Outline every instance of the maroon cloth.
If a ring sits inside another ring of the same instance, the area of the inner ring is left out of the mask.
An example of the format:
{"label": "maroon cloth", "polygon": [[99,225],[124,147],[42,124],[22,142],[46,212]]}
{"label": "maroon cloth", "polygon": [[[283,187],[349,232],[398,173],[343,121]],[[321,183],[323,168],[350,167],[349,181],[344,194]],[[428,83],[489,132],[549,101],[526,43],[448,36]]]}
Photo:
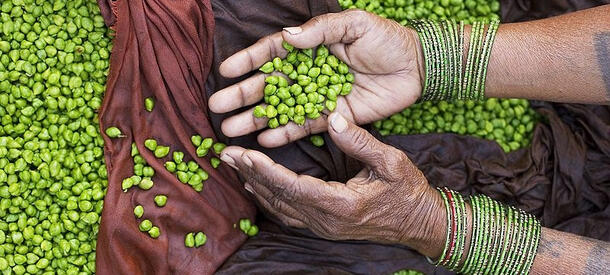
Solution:
{"label": "maroon cloth", "polygon": [[[112,126],[119,127],[127,137],[115,139],[105,138],[105,155],[109,178],[109,185],[104,204],[96,254],[97,274],[212,274],[247,238],[234,224],[241,218],[254,218],[255,209],[244,193],[234,171],[223,163],[217,170],[212,168],[208,158],[197,158],[189,137],[195,134],[216,138],[207,114],[207,99],[203,93],[212,60],[214,20],[210,2],[205,0],[118,0],[120,1],[99,1],[106,20],[116,31],[106,94],[99,116],[102,129]],[[163,145],[169,145],[172,151],[179,150],[185,153],[185,160],[195,159],[209,175],[202,192],[197,192],[168,172],[163,165],[172,155],[158,160],[142,145],[147,138],[153,138]],[[142,156],[155,170],[154,187],[146,192],[135,187],[124,193],[121,189],[121,181],[133,174],[133,161],[130,155],[131,143],[135,140]],[[203,231],[207,236],[207,243],[199,248],[187,248],[184,244],[185,233]],[[138,223],[145,218],[161,229],[161,236],[156,240],[138,230]],[[167,206],[160,208],[155,206],[153,199],[158,194],[165,194],[168,198]],[[156,106],[150,113],[144,110],[144,99],[151,96],[156,97]],[[144,206],[144,215],[141,220],[134,217],[133,209],[138,204]]]}

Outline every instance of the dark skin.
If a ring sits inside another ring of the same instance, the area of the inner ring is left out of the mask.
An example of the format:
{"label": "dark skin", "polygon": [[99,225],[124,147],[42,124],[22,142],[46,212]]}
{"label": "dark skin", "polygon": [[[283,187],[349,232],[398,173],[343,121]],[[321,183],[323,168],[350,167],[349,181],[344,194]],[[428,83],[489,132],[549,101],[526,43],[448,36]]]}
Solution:
{"label": "dark skin", "polygon": [[[423,58],[417,34],[393,22],[359,10],[319,16],[299,27],[291,28],[262,39],[252,46],[227,59],[221,66],[221,73],[228,77],[237,77],[255,69],[274,56],[286,54],[281,45],[282,38],[299,48],[309,48],[322,43],[330,46],[331,51],[351,67],[357,79],[351,94],[340,99],[336,111],[312,121],[301,127],[292,124],[262,132],[258,139],[263,146],[272,147],[283,145],[313,133],[327,131],[337,146],[348,155],[363,162],[365,168],[347,183],[328,182],[306,175],[298,175],[275,162],[260,152],[232,146],[223,151],[221,158],[241,173],[246,180],[245,187],[265,209],[290,226],[309,229],[320,236],[332,240],[366,240],[408,246],[431,258],[439,257],[444,246],[446,227],[446,215],[440,195],[431,187],[422,173],[400,150],[382,143],[357,125],[381,119],[409,106],[420,97],[424,77]],[[501,25],[491,56],[486,83],[486,95],[490,97],[526,98],[562,102],[605,104],[610,103],[610,5],[562,16],[533,22]],[[537,274],[610,274],[610,247],[608,243],[550,229],[543,227],[539,247],[531,272]],[[213,112],[224,113],[261,101],[264,76],[259,74],[220,91],[210,98],[209,106]],[[223,121],[222,130],[228,136],[239,136],[264,128],[267,120],[254,118],[250,110]],[[473,215],[468,208],[469,226]],[[467,244],[472,232],[468,229]]]}

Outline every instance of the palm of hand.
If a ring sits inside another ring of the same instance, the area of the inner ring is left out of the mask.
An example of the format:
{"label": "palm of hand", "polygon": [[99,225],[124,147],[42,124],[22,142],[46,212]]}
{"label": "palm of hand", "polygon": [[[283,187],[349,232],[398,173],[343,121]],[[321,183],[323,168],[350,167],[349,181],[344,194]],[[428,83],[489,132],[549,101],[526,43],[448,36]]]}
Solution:
{"label": "palm of hand", "polygon": [[[351,33],[347,33],[343,40],[352,43],[339,43],[331,46],[331,51],[350,66],[355,76],[355,81],[351,94],[339,99],[337,110],[343,115],[358,124],[369,123],[389,116],[404,109],[414,103],[419,96],[422,89],[421,84],[421,75],[419,63],[421,59],[417,54],[418,40],[413,32],[393,22],[377,17],[371,17],[373,24],[369,22]],[[354,12],[354,21],[359,16],[371,16],[366,13]],[[350,35],[357,36],[357,40]]]}

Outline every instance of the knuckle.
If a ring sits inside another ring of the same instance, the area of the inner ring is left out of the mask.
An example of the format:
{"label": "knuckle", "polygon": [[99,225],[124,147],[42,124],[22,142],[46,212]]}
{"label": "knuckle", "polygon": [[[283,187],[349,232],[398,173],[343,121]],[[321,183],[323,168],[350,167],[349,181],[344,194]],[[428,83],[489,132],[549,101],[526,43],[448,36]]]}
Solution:
{"label": "knuckle", "polygon": [[370,13],[363,10],[357,9],[350,9],[343,12],[346,16],[355,18],[359,18],[366,17],[370,16]]}
{"label": "knuckle", "polygon": [[405,153],[395,148],[387,146],[389,147],[383,151],[383,162],[385,165],[381,166],[385,177],[392,182],[397,181],[399,182],[404,180],[405,173],[411,173],[411,167],[412,165]]}

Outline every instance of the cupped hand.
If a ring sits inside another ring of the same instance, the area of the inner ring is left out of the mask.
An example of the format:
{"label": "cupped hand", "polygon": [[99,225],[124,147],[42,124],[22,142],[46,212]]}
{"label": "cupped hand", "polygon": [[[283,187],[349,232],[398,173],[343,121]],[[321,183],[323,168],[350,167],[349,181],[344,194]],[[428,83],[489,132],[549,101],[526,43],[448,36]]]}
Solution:
{"label": "cupped hand", "polygon": [[331,181],[327,182],[317,178],[305,175],[298,175],[273,161],[263,153],[234,146],[228,147],[222,152],[221,157],[225,162],[239,171],[245,179],[245,187],[258,200],[259,204],[287,225],[309,229],[321,237],[333,240],[368,240],[377,242],[407,245],[430,257],[439,257],[442,250],[446,227],[444,222],[446,218],[441,197],[438,192],[428,185],[426,178],[402,151],[379,141],[363,129],[348,121],[339,114],[334,113],[329,116],[330,126],[328,131],[332,139],[342,151],[364,163],[366,167],[345,184]]}
{"label": "cupped hand", "polygon": [[[286,28],[281,32],[263,38],[253,45],[231,56],[220,65],[220,73],[226,77],[238,77],[258,68],[263,64],[276,56],[284,57],[287,53],[280,44],[284,40],[298,48],[311,48],[321,44],[329,45],[330,51],[349,66],[355,77],[352,92],[347,96],[338,98],[336,111],[352,122],[359,124],[368,123],[384,118],[402,110],[412,104],[419,98],[421,91],[423,58],[420,52],[419,42],[416,32],[397,23],[367,12],[356,10],[350,10],[339,13],[327,14],[316,17],[299,27]],[[216,113],[224,113],[258,103],[263,97],[264,80],[265,75],[259,73],[245,80],[217,92],[209,99],[209,108]],[[315,120],[309,120],[302,126],[291,123],[283,127],[263,131],[257,139],[261,145],[267,147],[280,146],[314,133],[327,131],[327,114]],[[224,120],[222,127],[223,133],[230,137],[241,136],[265,128],[267,124],[267,119],[253,117],[251,109]]]}

